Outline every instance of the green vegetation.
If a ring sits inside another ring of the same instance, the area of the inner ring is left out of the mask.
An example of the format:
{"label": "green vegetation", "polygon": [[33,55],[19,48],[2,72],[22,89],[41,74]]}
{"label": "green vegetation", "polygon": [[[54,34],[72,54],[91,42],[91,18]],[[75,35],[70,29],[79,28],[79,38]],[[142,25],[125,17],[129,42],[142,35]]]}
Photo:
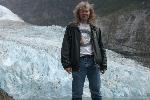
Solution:
{"label": "green vegetation", "polygon": [[150,0],[88,0],[92,3],[93,3],[97,13],[101,16],[110,14],[115,12],[121,9],[126,9],[130,10],[128,9],[132,10],[144,8],[148,8],[148,6],[150,10]]}

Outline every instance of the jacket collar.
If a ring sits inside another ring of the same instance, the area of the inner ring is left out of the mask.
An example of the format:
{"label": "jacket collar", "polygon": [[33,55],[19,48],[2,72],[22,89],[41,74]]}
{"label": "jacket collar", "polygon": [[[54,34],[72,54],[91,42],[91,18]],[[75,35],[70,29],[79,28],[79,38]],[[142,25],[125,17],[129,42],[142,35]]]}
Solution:
{"label": "jacket collar", "polygon": [[[80,23],[73,22],[69,24],[70,26],[75,28],[79,30],[78,26],[79,24]],[[91,24],[89,24],[91,29],[91,37],[93,33],[94,35],[95,32],[93,31],[96,31],[96,26],[95,26]]]}
{"label": "jacket collar", "polygon": [[[71,22],[69,25],[72,27],[78,27],[79,23],[75,22]],[[91,28],[91,29],[96,28],[96,26],[92,24],[89,24]]]}

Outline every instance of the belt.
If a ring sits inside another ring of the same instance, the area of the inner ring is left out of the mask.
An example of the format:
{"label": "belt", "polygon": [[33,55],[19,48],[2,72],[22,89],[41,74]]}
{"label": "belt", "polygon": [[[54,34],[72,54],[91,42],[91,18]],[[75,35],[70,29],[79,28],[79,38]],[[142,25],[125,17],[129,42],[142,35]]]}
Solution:
{"label": "belt", "polygon": [[79,57],[81,58],[91,58],[95,56],[93,55],[85,55],[83,56]]}

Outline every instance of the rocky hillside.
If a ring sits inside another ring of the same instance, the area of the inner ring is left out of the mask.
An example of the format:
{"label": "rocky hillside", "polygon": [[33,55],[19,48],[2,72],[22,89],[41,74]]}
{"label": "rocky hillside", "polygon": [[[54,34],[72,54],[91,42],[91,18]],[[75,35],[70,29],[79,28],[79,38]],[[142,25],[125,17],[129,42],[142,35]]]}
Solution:
{"label": "rocky hillside", "polygon": [[[50,25],[55,24],[59,25],[64,26],[73,19],[73,15],[72,11],[77,3],[80,1],[87,1],[85,0],[0,0],[0,5],[4,5],[5,6],[16,14],[20,16],[21,18],[27,22],[38,25]],[[142,8],[147,6],[150,2],[149,0],[110,0],[87,0],[92,3],[93,3],[96,10],[96,14],[97,12],[98,16],[102,16],[111,14],[121,9],[123,9],[127,7],[130,7],[131,10]]]}
{"label": "rocky hillside", "polygon": [[119,52],[126,55],[128,57],[133,58],[144,63],[145,66],[149,66],[150,64],[150,44],[149,46],[150,40],[150,26],[150,9],[143,9],[131,11],[127,9],[125,11],[124,9],[104,17],[99,17],[97,23],[101,28],[103,33],[103,37],[105,44],[106,48],[111,49],[115,51]]}

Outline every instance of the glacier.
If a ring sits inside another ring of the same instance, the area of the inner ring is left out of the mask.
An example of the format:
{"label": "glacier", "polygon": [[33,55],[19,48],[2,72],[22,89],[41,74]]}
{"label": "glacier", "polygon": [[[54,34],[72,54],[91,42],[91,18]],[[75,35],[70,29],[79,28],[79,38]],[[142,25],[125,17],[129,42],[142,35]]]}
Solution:
{"label": "glacier", "polygon": [[[41,26],[31,25],[17,19],[20,17],[13,18],[15,20],[3,20],[4,14],[3,17],[0,17],[0,33],[0,88],[4,89],[8,94],[13,96],[15,100],[69,100],[71,97],[71,88],[72,76],[65,71],[64,70],[60,62],[60,51],[64,33],[65,27],[55,25],[49,26]],[[101,90],[103,98],[116,98],[127,99],[125,98],[133,99],[137,98],[136,100],[150,100],[150,69],[146,68],[139,63],[133,60],[125,58],[124,56],[113,51],[107,49],[106,52],[108,60],[108,69],[105,73],[101,75]],[[90,96],[90,92],[88,88],[88,82],[87,78],[84,87],[84,92],[83,96],[85,100],[88,100]],[[9,10],[5,10],[9,16],[15,15],[11,13],[8,14]],[[0,13],[2,11],[0,6]]]}

